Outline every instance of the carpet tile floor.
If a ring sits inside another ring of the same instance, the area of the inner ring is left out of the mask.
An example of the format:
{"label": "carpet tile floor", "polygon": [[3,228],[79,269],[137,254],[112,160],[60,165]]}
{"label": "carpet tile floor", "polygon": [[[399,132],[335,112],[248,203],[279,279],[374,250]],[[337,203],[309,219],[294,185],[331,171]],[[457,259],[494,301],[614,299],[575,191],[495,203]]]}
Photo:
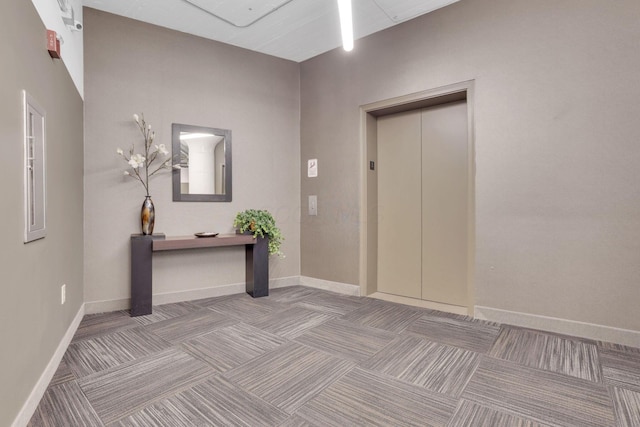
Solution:
{"label": "carpet tile floor", "polygon": [[270,296],[256,299],[244,294],[157,306],[152,315],[133,318],[125,311],[85,316],[28,426],[182,426],[187,427],[231,426],[317,427],[326,426],[430,426],[545,427],[640,426],[640,349],[495,323],[363,297],[348,296],[299,286],[271,290]]}

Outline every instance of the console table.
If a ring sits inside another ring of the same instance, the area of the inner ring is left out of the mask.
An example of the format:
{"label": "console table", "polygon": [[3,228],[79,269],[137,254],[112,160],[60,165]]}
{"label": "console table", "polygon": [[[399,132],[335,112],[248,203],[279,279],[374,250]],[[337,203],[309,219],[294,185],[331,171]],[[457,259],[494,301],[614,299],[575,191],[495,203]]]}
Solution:
{"label": "console table", "polygon": [[253,297],[268,296],[269,291],[268,286],[269,281],[268,266],[268,238],[255,238],[251,235],[233,234],[199,238],[194,236],[178,237],[167,237],[163,234],[148,235],[132,234],[131,242],[131,317],[152,314],[152,252],[164,251],[235,246],[245,246],[246,280],[246,292]]}

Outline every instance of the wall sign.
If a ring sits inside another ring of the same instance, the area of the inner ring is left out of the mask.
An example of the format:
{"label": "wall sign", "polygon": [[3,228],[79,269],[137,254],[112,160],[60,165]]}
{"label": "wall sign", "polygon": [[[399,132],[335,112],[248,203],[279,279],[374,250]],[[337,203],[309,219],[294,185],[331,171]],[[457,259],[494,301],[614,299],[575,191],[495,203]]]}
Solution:
{"label": "wall sign", "polygon": [[308,161],[308,177],[317,177],[318,175],[318,163],[317,159],[311,159],[309,160]]}

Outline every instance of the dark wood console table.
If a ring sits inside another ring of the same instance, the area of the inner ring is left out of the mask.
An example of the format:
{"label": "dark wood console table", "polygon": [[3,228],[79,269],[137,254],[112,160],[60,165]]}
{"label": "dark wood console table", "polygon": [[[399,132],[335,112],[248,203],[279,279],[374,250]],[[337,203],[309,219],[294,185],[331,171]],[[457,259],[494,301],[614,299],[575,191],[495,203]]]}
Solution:
{"label": "dark wood console table", "polygon": [[268,240],[264,238],[254,238],[250,235],[233,234],[199,238],[194,236],[178,237],[167,237],[163,234],[150,235],[133,234],[131,240],[131,316],[147,315],[152,313],[152,252],[164,251],[232,246],[245,246],[246,268],[246,292],[253,297],[268,296],[269,291],[268,254]]}

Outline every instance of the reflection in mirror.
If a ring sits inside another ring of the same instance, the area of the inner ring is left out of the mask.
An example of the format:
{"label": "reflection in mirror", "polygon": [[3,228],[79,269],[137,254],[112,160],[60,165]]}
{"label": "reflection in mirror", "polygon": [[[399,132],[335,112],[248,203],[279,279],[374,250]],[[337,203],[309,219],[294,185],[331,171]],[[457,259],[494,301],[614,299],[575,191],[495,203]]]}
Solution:
{"label": "reflection in mirror", "polygon": [[181,167],[180,172],[181,194],[224,194],[224,189],[221,184],[224,180],[224,136],[207,133],[198,133],[180,132],[180,139]]}
{"label": "reflection in mirror", "polygon": [[172,127],[173,173],[173,201],[231,201],[231,165],[231,130],[211,128],[173,123]]}

